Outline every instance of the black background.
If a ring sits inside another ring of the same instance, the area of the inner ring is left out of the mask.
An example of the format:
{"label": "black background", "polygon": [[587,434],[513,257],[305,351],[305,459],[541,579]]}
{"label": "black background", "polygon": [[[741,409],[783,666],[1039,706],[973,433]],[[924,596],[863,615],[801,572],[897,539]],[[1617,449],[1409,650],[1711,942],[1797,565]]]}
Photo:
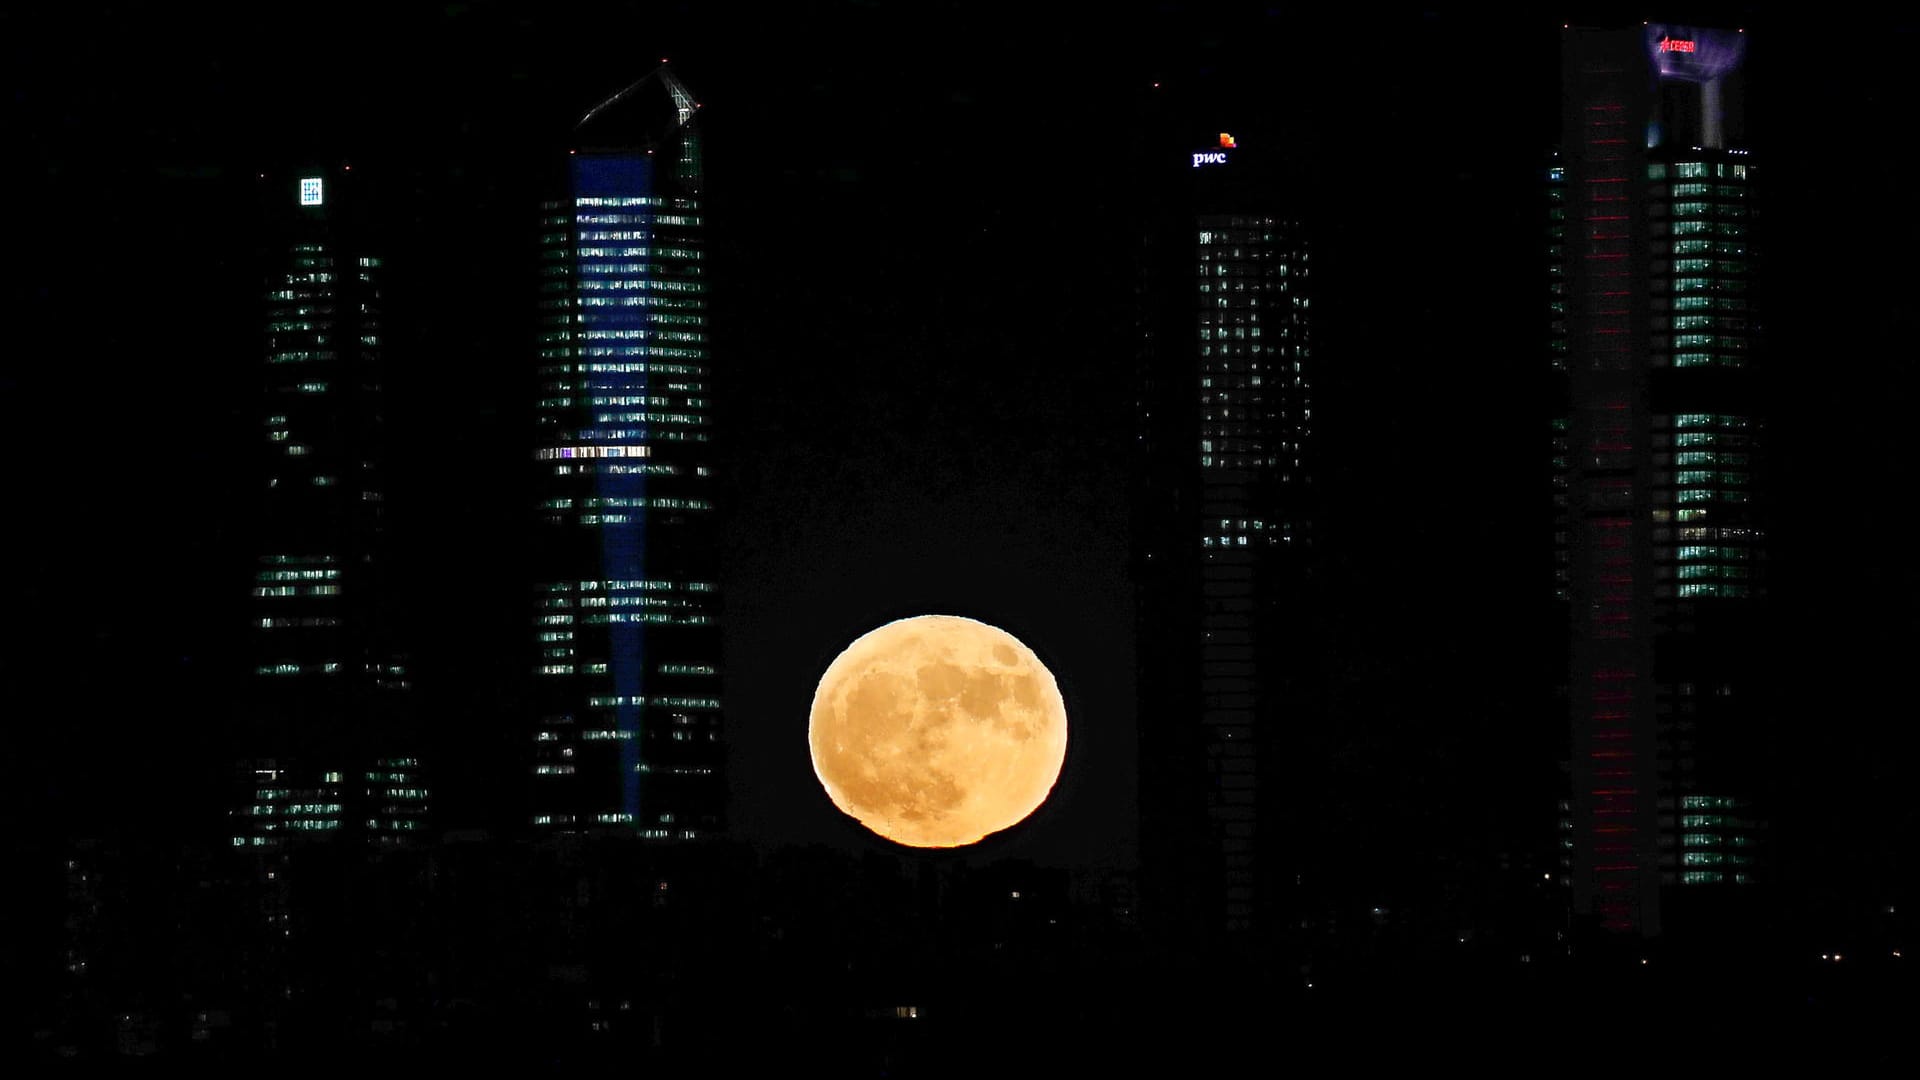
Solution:
{"label": "black background", "polygon": [[[669,56],[704,105],[720,439],[728,461],[727,679],[736,826],[752,841],[873,844],[818,792],[804,749],[804,714],[817,674],[845,642],[886,619],[928,610],[1001,624],[1041,652],[1072,696],[1074,754],[1054,802],[993,850],[1062,865],[1129,865],[1135,829],[1132,602],[1125,571],[1130,290],[1139,103],[1154,80],[1212,87],[1219,121],[1283,129],[1317,239],[1326,551],[1342,596],[1340,692],[1324,732],[1328,827],[1380,883],[1473,874],[1551,830],[1565,712],[1553,698],[1543,209],[1539,178],[1558,126],[1558,23],[1427,10],[1092,5],[1053,15],[1029,5],[815,3],[780,8],[553,3],[209,8],[116,5],[0,15],[7,86],[8,339],[4,390],[12,557],[8,723],[29,844],[106,831],[217,830],[246,574],[244,487],[261,291],[251,188],[257,170],[347,160],[385,187],[391,223],[395,553],[443,827],[512,827],[524,774],[526,605],[516,560],[532,516],[519,489],[530,426],[533,237],[539,178],[581,111]],[[1847,903],[1887,888],[1917,839],[1907,779],[1916,580],[1904,521],[1912,460],[1914,219],[1903,165],[1915,90],[1901,75],[1914,27],[1751,18],[1736,11],[1697,17],[1750,30],[1749,129],[1763,180],[1779,664],[1794,811],[1781,826],[1808,901]]]}

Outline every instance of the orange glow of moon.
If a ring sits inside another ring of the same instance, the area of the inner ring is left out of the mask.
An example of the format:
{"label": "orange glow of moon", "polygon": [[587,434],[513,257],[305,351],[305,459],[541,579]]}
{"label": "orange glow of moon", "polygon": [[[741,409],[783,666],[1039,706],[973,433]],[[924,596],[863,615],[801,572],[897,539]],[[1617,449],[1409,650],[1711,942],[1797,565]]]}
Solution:
{"label": "orange glow of moon", "polygon": [[1061,772],[1068,740],[1064,700],[1051,673],[1025,644],[994,626],[957,616],[927,615],[890,622],[853,641],[827,668],[814,695],[808,736],[815,772],[835,806],[874,832],[906,846],[944,848],[966,846],[1021,822],[1046,800]]}

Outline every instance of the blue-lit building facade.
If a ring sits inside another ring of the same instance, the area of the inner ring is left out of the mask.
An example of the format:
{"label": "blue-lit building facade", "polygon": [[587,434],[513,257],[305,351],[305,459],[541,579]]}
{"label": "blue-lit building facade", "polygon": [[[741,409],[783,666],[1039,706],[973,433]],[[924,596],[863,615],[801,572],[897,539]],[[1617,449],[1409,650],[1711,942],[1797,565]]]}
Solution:
{"label": "blue-lit building facade", "polygon": [[695,840],[722,832],[725,812],[724,741],[720,689],[720,631],[701,154],[694,99],[665,65],[590,110],[574,128],[558,197],[542,204],[536,467],[539,521],[531,623],[536,646],[532,775],[533,825],[550,831],[628,831],[651,840]]}
{"label": "blue-lit building facade", "polygon": [[1770,723],[1763,679],[1766,530],[1761,487],[1763,424],[1752,368],[1763,359],[1754,240],[1757,165],[1745,146],[1740,72],[1748,41],[1739,31],[1651,24],[1624,30],[1565,30],[1563,137],[1549,172],[1552,356],[1566,392],[1553,428],[1558,591],[1568,617],[1569,792],[1561,810],[1561,853],[1575,913],[1613,931],[1641,935],[1726,924],[1764,878],[1765,733]]}
{"label": "blue-lit building facade", "polygon": [[1313,358],[1310,332],[1312,263],[1306,233],[1283,193],[1277,144],[1187,123],[1194,111],[1162,105],[1143,204],[1151,209],[1141,237],[1136,367],[1137,417],[1133,570],[1137,589],[1140,697],[1141,847],[1144,908],[1161,930],[1210,948],[1242,949],[1279,939],[1298,879],[1288,771],[1302,693],[1304,598],[1313,530]]}
{"label": "blue-lit building facade", "polygon": [[259,219],[265,243],[258,403],[253,418],[250,482],[255,485],[249,575],[248,684],[236,733],[239,753],[230,834],[235,849],[278,851],[292,844],[341,838],[387,847],[421,834],[430,803],[408,705],[409,673],[394,639],[386,544],[387,463],[382,430],[386,351],[384,259],[363,178],[341,165],[259,176]]}

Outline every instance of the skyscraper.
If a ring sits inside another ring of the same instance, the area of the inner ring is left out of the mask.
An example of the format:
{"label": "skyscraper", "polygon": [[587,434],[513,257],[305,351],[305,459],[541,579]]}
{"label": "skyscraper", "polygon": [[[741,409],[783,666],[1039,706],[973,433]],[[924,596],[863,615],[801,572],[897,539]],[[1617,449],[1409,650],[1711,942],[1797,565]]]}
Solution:
{"label": "skyscraper", "polygon": [[1284,883],[1291,879],[1287,794],[1281,781],[1299,665],[1297,609],[1311,537],[1312,352],[1309,334],[1311,259],[1302,226],[1286,214],[1273,145],[1175,121],[1157,126],[1146,171],[1154,180],[1142,204],[1154,208],[1141,251],[1135,570],[1139,591],[1142,859],[1148,912],[1207,941],[1276,933]]}
{"label": "skyscraper", "polygon": [[1567,392],[1554,432],[1559,593],[1568,603],[1571,791],[1562,816],[1564,858],[1575,911],[1612,930],[1653,935],[1673,916],[1706,898],[1723,922],[1731,892],[1758,881],[1760,751],[1766,719],[1759,679],[1765,533],[1755,485],[1763,432],[1751,372],[1760,342],[1754,300],[1753,201],[1755,165],[1745,146],[1740,80],[1746,38],[1737,31],[1652,24],[1627,30],[1568,29],[1563,36],[1563,143],[1549,172],[1552,350]]}
{"label": "skyscraper", "polygon": [[420,831],[429,803],[405,706],[408,673],[393,640],[385,542],[386,463],[382,437],[385,366],[383,260],[364,180],[343,166],[260,176],[260,222],[267,239],[255,476],[258,499],[250,589],[250,679],[240,730],[239,798],[232,812],[233,847],[278,850],[290,839],[345,835],[390,845]]}
{"label": "skyscraper", "polygon": [[662,840],[714,836],[723,826],[725,791],[708,347],[701,149],[692,95],[665,65],[590,109],[573,130],[559,197],[542,204],[540,388],[535,455],[540,495],[533,621],[538,648],[533,770],[535,826],[564,830],[615,828]]}

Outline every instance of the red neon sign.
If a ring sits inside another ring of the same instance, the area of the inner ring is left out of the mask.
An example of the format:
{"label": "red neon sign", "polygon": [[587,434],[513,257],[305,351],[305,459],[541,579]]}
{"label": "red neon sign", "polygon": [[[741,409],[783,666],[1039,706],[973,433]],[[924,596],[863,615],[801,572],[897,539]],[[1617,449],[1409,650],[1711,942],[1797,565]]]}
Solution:
{"label": "red neon sign", "polygon": [[1662,52],[1668,52],[1691,53],[1695,52],[1696,41],[1688,39],[1680,39],[1662,38],[1658,45],[1658,50]]}

